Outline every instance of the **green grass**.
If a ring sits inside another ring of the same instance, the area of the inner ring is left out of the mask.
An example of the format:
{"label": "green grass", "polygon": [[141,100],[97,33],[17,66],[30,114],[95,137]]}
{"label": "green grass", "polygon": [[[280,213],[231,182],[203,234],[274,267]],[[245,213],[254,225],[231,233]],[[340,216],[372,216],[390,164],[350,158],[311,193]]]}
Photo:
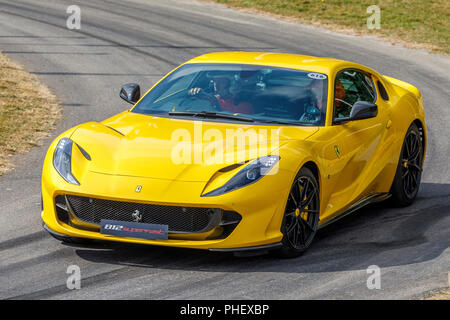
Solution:
{"label": "green grass", "polygon": [[[435,52],[450,54],[450,0],[444,0],[338,0],[227,0],[216,0],[214,1],[232,6],[252,9],[298,19],[300,22],[324,25],[333,29],[338,28],[351,30],[364,34],[375,34],[394,42],[403,42],[415,47],[425,48]],[[381,10],[381,20],[380,29],[368,30],[367,25],[367,19],[370,15],[366,9],[372,5],[378,5]]]}

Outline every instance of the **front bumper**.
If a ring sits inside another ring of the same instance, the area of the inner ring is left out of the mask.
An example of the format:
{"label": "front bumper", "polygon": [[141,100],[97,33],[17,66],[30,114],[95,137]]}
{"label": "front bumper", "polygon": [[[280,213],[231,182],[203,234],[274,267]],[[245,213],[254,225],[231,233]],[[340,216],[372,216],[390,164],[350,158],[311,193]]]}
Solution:
{"label": "front bumper", "polygon": [[[80,186],[72,185],[63,180],[53,168],[51,161],[46,160],[44,164],[42,187],[43,209],[41,215],[47,230],[60,236],[84,238],[163,246],[236,251],[247,248],[271,245],[277,246],[282,238],[281,223],[293,173],[282,169],[275,175],[266,176],[256,183],[217,197],[200,197],[205,182],[172,181],[156,179],[103,174],[88,171],[82,178]],[[102,234],[98,230],[85,228],[62,221],[58,217],[55,198],[62,195],[70,195],[108,200],[133,202],[163,206],[181,206],[203,208],[218,208],[225,211],[235,211],[241,216],[241,220],[230,234],[223,238],[215,238],[211,236],[216,230],[198,233],[169,233],[169,240],[149,240],[133,238],[124,238]],[[138,194],[135,190],[138,185],[143,187]]]}
{"label": "front bumper", "polygon": [[[209,251],[216,252],[232,252],[238,255],[244,255],[245,257],[246,253],[253,252],[259,253],[277,249],[281,247],[283,243],[279,242],[275,242],[277,243],[273,243],[259,246],[248,247],[234,248],[224,249],[220,248],[214,249],[216,248],[210,248]],[[54,236],[59,239],[62,239],[68,236],[61,234],[57,233],[49,228],[45,223],[43,223],[43,227],[46,231]],[[119,240],[122,241],[124,240]]]}

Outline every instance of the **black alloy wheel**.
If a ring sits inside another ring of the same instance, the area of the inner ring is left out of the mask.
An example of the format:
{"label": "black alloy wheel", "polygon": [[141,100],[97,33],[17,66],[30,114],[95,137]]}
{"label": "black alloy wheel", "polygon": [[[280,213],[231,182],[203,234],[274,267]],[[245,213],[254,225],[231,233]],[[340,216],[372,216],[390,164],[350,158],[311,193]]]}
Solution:
{"label": "black alloy wheel", "polygon": [[422,172],[423,146],[420,132],[415,124],[412,124],[408,130],[404,140],[396,173],[391,190],[392,197],[395,205],[406,206],[411,204],[417,195],[420,184]]}
{"label": "black alloy wheel", "polygon": [[282,225],[282,232],[284,236],[282,242],[282,247],[276,252],[283,257],[296,257],[302,254],[310,245],[317,231],[318,227],[320,208],[320,199],[319,186],[316,177],[308,168],[304,167],[299,172],[294,180],[290,191],[285,209],[284,219]]}

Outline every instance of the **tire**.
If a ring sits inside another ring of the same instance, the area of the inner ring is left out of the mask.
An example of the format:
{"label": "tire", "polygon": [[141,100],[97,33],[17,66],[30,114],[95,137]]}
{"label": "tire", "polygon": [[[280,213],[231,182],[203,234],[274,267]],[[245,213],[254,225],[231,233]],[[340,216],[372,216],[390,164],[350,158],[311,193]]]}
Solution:
{"label": "tire", "polygon": [[283,236],[281,248],[274,252],[278,256],[284,258],[293,258],[299,256],[309,248],[317,231],[319,219],[320,207],[320,198],[319,185],[315,176],[308,168],[303,167],[296,176],[292,185],[287,201],[281,229]]}
{"label": "tire", "polygon": [[405,136],[400,155],[394,180],[390,192],[392,196],[391,199],[391,204],[400,207],[406,207],[413,203],[417,195],[420,185],[422,170],[423,150],[423,146],[420,132],[416,125],[413,123],[409,128]]}

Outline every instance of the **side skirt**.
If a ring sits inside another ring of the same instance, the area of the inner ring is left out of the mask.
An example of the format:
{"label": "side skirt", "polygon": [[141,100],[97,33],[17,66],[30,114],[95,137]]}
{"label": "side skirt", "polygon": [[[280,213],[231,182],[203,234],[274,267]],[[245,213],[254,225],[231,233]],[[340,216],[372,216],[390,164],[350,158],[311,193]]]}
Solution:
{"label": "side skirt", "polygon": [[361,200],[353,205],[348,209],[343,212],[330,220],[325,222],[324,223],[319,225],[318,229],[320,230],[320,229],[329,225],[335,222],[356,211],[369,204],[374,203],[380,202],[390,198],[391,194],[387,193],[378,193],[371,195]]}

